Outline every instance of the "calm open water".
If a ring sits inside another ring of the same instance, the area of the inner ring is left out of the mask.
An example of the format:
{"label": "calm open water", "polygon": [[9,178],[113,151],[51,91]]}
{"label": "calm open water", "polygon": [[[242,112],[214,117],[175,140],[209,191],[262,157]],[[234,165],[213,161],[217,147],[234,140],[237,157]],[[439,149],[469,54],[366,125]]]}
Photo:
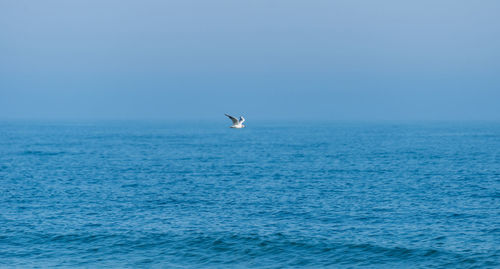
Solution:
{"label": "calm open water", "polygon": [[248,129],[236,130],[227,128],[229,122],[224,121],[214,123],[116,122],[39,122],[13,121],[0,123],[0,267],[58,267],[267,268],[365,267],[370,268],[492,268],[500,266],[500,123],[327,123],[289,123],[276,126],[271,123],[248,123]]}

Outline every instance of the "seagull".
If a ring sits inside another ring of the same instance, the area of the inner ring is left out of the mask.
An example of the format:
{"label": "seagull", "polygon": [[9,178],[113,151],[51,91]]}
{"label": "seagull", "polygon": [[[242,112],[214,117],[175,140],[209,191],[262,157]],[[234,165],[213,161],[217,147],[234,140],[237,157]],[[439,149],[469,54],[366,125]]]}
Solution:
{"label": "seagull", "polygon": [[225,114],[226,116],[232,120],[233,124],[233,125],[229,127],[232,128],[243,128],[246,126],[242,124],[245,120],[241,115],[239,120],[236,118],[227,114]]}

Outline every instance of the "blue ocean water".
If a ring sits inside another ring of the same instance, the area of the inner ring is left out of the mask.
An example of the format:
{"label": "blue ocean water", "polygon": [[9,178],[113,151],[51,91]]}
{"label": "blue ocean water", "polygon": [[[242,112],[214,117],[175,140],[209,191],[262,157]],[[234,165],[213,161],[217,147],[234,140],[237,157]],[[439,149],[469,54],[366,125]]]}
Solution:
{"label": "blue ocean water", "polygon": [[229,129],[227,121],[211,123],[187,122],[43,122],[10,121],[0,123],[0,267],[55,267],[254,268],[490,268],[500,267],[500,123],[248,123],[247,128],[239,130]]}

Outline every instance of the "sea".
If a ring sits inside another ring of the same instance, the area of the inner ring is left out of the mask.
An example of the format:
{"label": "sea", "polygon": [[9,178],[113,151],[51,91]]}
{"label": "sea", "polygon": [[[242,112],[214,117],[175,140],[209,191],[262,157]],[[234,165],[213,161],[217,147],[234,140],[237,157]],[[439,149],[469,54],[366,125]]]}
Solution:
{"label": "sea", "polygon": [[230,129],[226,118],[214,122],[142,121],[47,121],[7,120],[0,122],[0,268],[500,268],[500,122],[263,122],[247,120],[245,129]]}

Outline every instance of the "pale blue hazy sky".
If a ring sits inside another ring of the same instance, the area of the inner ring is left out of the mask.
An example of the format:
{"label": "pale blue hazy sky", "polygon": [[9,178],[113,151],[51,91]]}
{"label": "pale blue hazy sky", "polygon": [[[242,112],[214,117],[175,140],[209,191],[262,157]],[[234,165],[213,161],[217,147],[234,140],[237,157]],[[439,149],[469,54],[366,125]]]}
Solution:
{"label": "pale blue hazy sky", "polygon": [[0,0],[0,118],[125,119],[220,118],[223,113],[244,114],[249,119],[281,118],[351,120],[500,120],[500,1],[399,1],[332,1],[217,1],[137,1],[117,0],[45,1]]}

